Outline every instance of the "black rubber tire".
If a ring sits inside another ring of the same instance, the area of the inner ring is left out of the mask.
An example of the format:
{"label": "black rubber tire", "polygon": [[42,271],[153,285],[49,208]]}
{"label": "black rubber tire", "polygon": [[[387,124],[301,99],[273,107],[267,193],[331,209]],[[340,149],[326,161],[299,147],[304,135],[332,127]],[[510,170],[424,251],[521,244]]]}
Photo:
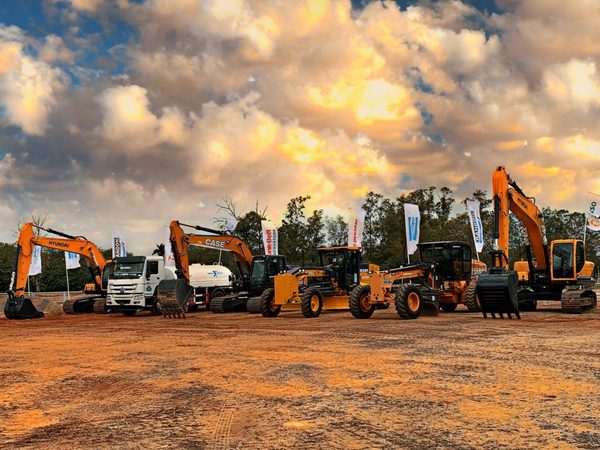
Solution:
{"label": "black rubber tire", "polygon": [[366,319],[371,317],[374,312],[376,305],[370,304],[369,308],[365,310],[362,305],[361,300],[366,296],[370,296],[370,286],[358,285],[351,292],[349,298],[349,307],[352,314],[355,318],[360,319]]}
{"label": "black rubber tire", "polygon": [[[323,305],[323,299],[321,294],[317,288],[308,288],[303,292],[301,299],[301,306],[302,314],[307,318],[311,318],[318,317],[322,311]],[[312,298],[316,295],[318,298],[318,306],[316,310],[313,310],[312,305]]]}
{"label": "black rubber tire", "polygon": [[469,312],[480,312],[481,308],[477,297],[476,288],[476,283],[470,283],[466,290],[464,298],[465,300],[465,304]]}
{"label": "black rubber tire", "polygon": [[137,312],[137,310],[124,310],[120,312],[125,316],[129,316],[128,317],[134,316]]}
{"label": "black rubber tire", "polygon": [[[402,284],[395,294],[395,304],[397,313],[402,319],[409,320],[418,318],[421,314],[423,303],[423,297],[419,285],[413,284]],[[409,297],[414,299],[413,294],[417,294],[419,301],[417,308],[411,308],[409,301]]]}
{"label": "black rubber tire", "polygon": [[440,307],[443,311],[448,312],[454,312],[456,309],[458,305],[454,303],[447,303],[445,304],[440,304]]}
{"label": "black rubber tire", "polygon": [[277,317],[281,310],[281,305],[273,305],[274,297],[274,288],[269,288],[264,290],[260,298],[260,311],[263,317]]}

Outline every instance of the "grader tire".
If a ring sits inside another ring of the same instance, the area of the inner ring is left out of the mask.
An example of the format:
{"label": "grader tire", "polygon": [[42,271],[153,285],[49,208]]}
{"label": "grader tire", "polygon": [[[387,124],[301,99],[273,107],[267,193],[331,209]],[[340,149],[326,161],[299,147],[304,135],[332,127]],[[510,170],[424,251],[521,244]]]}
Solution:
{"label": "grader tire", "polygon": [[396,311],[401,318],[407,320],[418,318],[421,314],[423,303],[423,297],[418,285],[412,284],[404,284],[396,291],[395,300]]}
{"label": "grader tire", "polygon": [[274,289],[269,288],[264,290],[260,298],[260,311],[263,317],[277,317],[281,310],[281,305],[274,305]]}
{"label": "grader tire", "polygon": [[365,319],[371,317],[377,305],[370,304],[369,300],[370,294],[370,286],[361,286],[359,285],[353,289],[349,297],[349,307],[353,316],[358,319]]}
{"label": "grader tire", "polygon": [[301,301],[301,306],[302,314],[307,318],[311,318],[318,317],[322,311],[323,305],[323,301],[322,296],[318,289],[313,288],[309,288],[302,294]]}
{"label": "grader tire", "polygon": [[476,287],[476,283],[471,283],[467,288],[465,294],[465,304],[469,312],[478,312],[481,310],[479,302],[477,298]]}

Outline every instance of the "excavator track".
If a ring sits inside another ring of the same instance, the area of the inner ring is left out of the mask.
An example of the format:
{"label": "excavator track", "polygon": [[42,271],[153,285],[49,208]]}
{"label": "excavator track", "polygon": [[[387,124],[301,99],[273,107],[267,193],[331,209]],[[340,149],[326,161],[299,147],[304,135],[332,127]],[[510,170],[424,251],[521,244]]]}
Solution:
{"label": "excavator track", "polygon": [[88,297],[90,298],[69,299],[65,300],[62,305],[64,313],[68,315],[74,314],[91,313],[95,312],[95,306],[98,301],[106,301],[100,297]]}
{"label": "excavator track", "polygon": [[593,291],[567,290],[561,295],[561,312],[566,313],[580,314],[587,310],[592,309],[596,307],[596,295]]}
{"label": "excavator track", "polygon": [[96,314],[105,314],[106,312],[106,299],[104,298],[97,298],[93,305],[93,312]]}
{"label": "excavator track", "polygon": [[212,298],[209,306],[210,310],[214,313],[226,313],[231,312],[235,310],[241,310],[247,308],[247,300],[244,295],[234,294],[218,297]]}

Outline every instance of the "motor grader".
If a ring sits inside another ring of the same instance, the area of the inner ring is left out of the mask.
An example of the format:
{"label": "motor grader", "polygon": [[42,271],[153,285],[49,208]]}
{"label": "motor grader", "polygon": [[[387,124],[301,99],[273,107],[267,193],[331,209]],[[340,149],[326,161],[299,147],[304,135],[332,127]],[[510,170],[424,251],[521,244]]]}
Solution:
{"label": "motor grader", "polygon": [[277,317],[282,310],[295,310],[300,309],[304,317],[309,318],[318,317],[323,310],[347,310],[349,294],[354,287],[370,272],[377,271],[379,266],[366,264],[362,262],[360,247],[338,246],[317,249],[320,265],[316,267],[302,267],[293,269],[285,273],[279,274],[274,277],[274,287],[265,289],[260,297],[250,299],[248,306],[249,311],[258,309],[264,317]]}
{"label": "motor grader", "polygon": [[362,319],[371,317],[375,310],[383,305],[394,304],[398,315],[403,319],[415,319],[420,316],[424,308],[436,311],[441,307],[444,311],[453,312],[459,304],[465,304],[469,311],[479,311],[474,282],[478,275],[486,269],[485,263],[471,258],[471,249],[468,243],[457,241],[421,243],[418,247],[421,262],[398,268],[374,272],[365,277],[362,283],[354,288],[350,296],[349,303],[350,311],[355,318]]}

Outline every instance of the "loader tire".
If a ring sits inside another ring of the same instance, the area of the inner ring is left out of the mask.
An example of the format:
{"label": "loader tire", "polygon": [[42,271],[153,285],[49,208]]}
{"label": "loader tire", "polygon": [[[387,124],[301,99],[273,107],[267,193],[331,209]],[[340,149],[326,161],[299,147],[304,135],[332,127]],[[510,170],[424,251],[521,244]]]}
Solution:
{"label": "loader tire", "polygon": [[274,288],[269,288],[262,292],[260,299],[260,311],[263,317],[277,317],[281,310],[281,305],[274,305]]}
{"label": "loader tire", "polygon": [[404,284],[396,291],[395,300],[396,311],[401,318],[406,320],[418,318],[421,314],[423,303],[423,297],[418,285],[414,284]]}
{"label": "loader tire", "polygon": [[476,289],[476,283],[471,283],[467,288],[465,292],[465,304],[469,312],[479,312],[481,309],[477,296]]}
{"label": "loader tire", "polygon": [[371,317],[376,307],[376,305],[370,303],[370,286],[363,286],[359,285],[353,289],[349,297],[349,307],[353,316],[358,319],[365,319]]}
{"label": "loader tire", "polygon": [[301,306],[302,314],[307,318],[311,318],[318,317],[322,310],[323,305],[323,301],[322,296],[318,289],[314,288],[308,288],[303,292],[301,299]]}
{"label": "loader tire", "polygon": [[441,304],[440,307],[443,311],[448,312],[454,312],[456,309],[458,305],[454,303],[447,303],[445,304]]}

